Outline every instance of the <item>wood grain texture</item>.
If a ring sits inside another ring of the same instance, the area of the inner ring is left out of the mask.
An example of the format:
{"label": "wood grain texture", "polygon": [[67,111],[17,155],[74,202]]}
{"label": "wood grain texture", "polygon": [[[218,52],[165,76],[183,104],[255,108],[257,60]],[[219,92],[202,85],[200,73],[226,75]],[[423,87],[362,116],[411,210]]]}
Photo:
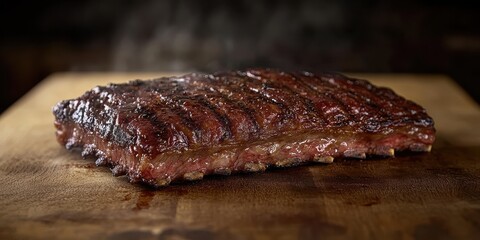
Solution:
{"label": "wood grain texture", "polygon": [[83,160],[79,153],[66,151],[55,140],[51,107],[61,99],[76,97],[96,85],[157,77],[166,74],[104,73],[67,73],[53,75],[41,83],[9,109],[0,118],[0,239],[229,239],[342,239],[347,237],[362,239],[473,239],[480,236],[480,109],[447,77],[439,75],[406,75],[352,74],[369,80],[378,85],[391,87],[398,93],[423,105],[436,121],[438,139],[431,154],[401,155],[393,159],[351,160],[339,160],[330,165],[314,164],[292,168],[271,170],[261,174],[239,174],[228,177],[211,176],[199,182],[178,184],[158,190],[128,183],[124,177],[114,178],[106,167],[95,167],[92,159]]}

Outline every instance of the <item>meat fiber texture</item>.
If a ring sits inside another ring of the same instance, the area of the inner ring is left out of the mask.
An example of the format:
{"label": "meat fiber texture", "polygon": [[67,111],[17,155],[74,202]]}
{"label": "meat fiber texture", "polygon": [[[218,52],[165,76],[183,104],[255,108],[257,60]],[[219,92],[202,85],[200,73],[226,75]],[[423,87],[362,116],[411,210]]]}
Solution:
{"label": "meat fiber texture", "polygon": [[209,174],[227,175],[236,172],[254,172],[263,171],[270,167],[284,167],[310,162],[332,163],[336,158],[364,158],[372,156],[394,157],[396,151],[428,152],[435,139],[434,122],[422,107],[397,95],[390,89],[375,86],[366,81],[331,73],[289,72],[267,69],[251,69],[243,71],[236,71],[207,74],[194,73],[188,75],[143,81],[137,80],[122,84],[114,84],[96,87],[75,99],[62,101],[54,107],[56,134],[59,143],[68,149],[81,148],[83,156],[95,156],[97,165],[110,166],[114,175],[127,175],[130,182],[142,182],[158,187],[182,180],[198,180]]}

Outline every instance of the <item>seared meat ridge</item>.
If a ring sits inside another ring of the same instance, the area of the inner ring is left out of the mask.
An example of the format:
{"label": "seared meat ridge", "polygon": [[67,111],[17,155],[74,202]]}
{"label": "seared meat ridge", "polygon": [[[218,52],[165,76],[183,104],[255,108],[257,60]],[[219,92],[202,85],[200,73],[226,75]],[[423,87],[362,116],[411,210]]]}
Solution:
{"label": "seared meat ridge", "polygon": [[213,74],[196,74],[145,81],[137,80],[127,83],[96,87],[78,98],[60,102],[54,108],[56,132],[58,141],[67,148],[77,147],[83,149],[83,155],[96,155],[98,165],[108,164],[115,175],[126,174],[132,182],[142,181],[155,186],[166,185],[172,181],[184,179],[190,180],[199,179],[208,174],[227,174],[238,171],[261,171],[270,166],[288,166],[310,161],[332,162],[334,158],[347,157],[364,158],[368,155],[394,156],[394,151],[429,151],[435,137],[433,121],[422,107],[397,95],[389,89],[376,87],[366,81],[349,78],[339,74],[314,74],[306,72],[285,72],[267,69],[255,69],[244,71],[225,72]]}

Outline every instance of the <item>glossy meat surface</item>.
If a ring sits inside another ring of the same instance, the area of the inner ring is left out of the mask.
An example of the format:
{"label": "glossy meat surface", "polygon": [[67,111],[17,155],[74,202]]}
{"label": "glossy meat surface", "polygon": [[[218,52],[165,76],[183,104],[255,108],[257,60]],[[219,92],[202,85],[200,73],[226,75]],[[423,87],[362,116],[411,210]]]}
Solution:
{"label": "glossy meat surface", "polygon": [[155,186],[164,185],[179,179],[194,180],[209,174],[227,174],[238,171],[261,171],[270,166],[288,166],[311,161],[330,162],[337,157],[352,157],[363,158],[367,155],[393,156],[396,150],[428,151],[436,136],[433,121],[422,107],[397,95],[389,89],[376,87],[366,81],[350,78],[337,74],[314,74],[306,72],[288,72],[266,69],[253,69],[244,71],[225,72],[213,74],[196,74],[145,81],[138,80],[123,84],[114,84],[104,87],[96,87],[77,99],[62,101],[54,107],[55,123],[58,141],[67,148],[78,147],[83,149],[84,155],[94,155],[98,158],[97,163],[110,165],[116,175],[127,174],[132,181],[142,181]]}

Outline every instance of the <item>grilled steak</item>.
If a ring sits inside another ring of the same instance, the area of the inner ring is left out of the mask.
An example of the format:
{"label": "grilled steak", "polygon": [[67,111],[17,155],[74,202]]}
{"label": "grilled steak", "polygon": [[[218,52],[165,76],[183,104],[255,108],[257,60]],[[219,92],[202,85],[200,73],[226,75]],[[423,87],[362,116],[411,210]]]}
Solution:
{"label": "grilled steak", "polygon": [[271,166],[282,167],[308,162],[330,163],[336,158],[364,158],[375,155],[393,157],[396,151],[429,151],[436,135],[433,122],[422,107],[397,95],[390,89],[376,87],[364,80],[353,79],[339,74],[314,74],[306,72],[287,72],[265,69],[255,69],[211,74],[196,74],[145,81],[137,80],[122,84],[111,84],[105,87],[96,87],[76,99],[63,101],[54,106],[56,133],[58,141],[67,148],[82,148],[82,156],[95,155],[97,165],[109,165],[115,175],[127,175],[131,182],[144,182],[154,186],[162,186],[178,180],[197,180],[208,174],[229,174],[233,172],[251,172],[262,171]]}

